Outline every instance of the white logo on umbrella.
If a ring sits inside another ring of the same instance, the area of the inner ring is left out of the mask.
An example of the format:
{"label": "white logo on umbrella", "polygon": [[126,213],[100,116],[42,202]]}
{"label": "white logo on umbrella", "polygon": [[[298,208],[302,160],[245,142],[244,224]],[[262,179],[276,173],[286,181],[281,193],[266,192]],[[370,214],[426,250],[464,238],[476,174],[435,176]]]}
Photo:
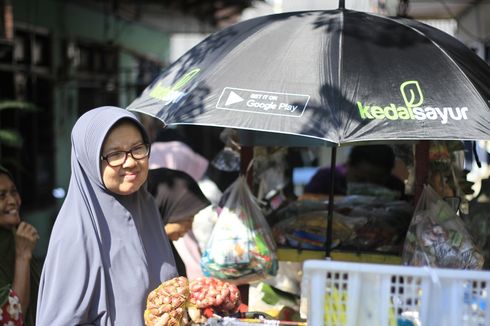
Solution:
{"label": "white logo on umbrella", "polygon": [[226,106],[237,103],[244,101],[244,99],[234,92],[232,91],[230,91],[229,95],[226,101],[225,106]]}

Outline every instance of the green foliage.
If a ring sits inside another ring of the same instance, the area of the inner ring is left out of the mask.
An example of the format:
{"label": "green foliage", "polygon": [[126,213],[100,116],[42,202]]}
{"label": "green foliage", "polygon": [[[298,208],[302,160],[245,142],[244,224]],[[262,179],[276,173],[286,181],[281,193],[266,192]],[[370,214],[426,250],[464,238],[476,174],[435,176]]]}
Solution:
{"label": "green foliage", "polygon": [[23,101],[11,100],[1,100],[0,103],[0,111],[7,109],[16,109],[25,111],[30,112],[36,112],[40,111],[40,107],[39,109],[35,104]]}
{"label": "green foliage", "polygon": [[0,129],[0,144],[3,144],[8,146],[15,147],[19,148],[22,147],[23,141],[21,136],[17,131],[10,129]]}
{"label": "green foliage", "polygon": [[[0,100],[0,111],[10,109],[17,110],[21,110],[27,112],[39,112],[41,109],[34,104],[29,102],[14,100]],[[4,145],[18,148],[22,147],[23,141],[21,136],[16,130],[3,128],[5,129],[0,129],[0,144]]]}

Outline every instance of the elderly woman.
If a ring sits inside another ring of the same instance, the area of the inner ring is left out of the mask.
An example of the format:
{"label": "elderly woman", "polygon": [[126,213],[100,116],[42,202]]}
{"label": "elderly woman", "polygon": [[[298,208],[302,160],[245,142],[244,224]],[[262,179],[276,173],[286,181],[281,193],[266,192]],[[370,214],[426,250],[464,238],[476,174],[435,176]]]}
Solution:
{"label": "elderly woman", "polygon": [[133,114],[123,109],[114,107],[101,107],[87,112],[78,119],[72,131],[71,178],[67,195],[54,225],[41,278],[37,315],[37,325],[143,325],[147,294],[162,282],[177,276],[176,268],[169,241],[163,230],[160,215],[152,197],[146,190],[145,183],[147,178],[149,149],[148,137],[142,125]]}

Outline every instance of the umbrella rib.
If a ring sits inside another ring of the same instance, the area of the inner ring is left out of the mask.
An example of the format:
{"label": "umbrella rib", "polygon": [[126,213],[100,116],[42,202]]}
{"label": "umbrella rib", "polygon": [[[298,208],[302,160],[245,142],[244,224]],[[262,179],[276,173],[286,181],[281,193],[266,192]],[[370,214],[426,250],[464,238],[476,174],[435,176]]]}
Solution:
{"label": "umbrella rib", "polygon": [[[342,101],[340,101],[341,92],[342,78],[343,56],[342,57],[343,45],[343,33],[340,33],[339,37],[338,56],[339,67],[338,68],[338,88],[339,92],[338,93],[339,99],[337,103],[341,105]],[[344,24],[344,20],[345,22],[344,15],[345,11],[341,11],[341,18],[340,25],[343,30]],[[342,143],[343,138],[344,134],[342,133],[343,134],[337,136],[339,137],[338,142],[339,144]],[[337,119],[337,125],[340,125],[340,120],[342,119]],[[337,111],[341,113],[341,110]]]}
{"label": "umbrella rib", "polygon": [[[334,179],[336,160],[336,155],[337,149],[334,145],[331,150],[331,169],[329,177],[330,186],[329,193],[327,220],[326,234],[325,249],[325,255],[327,259],[331,259],[331,253],[333,231],[333,220],[334,198]],[[340,100],[341,92],[340,93],[342,82],[341,83],[342,70],[342,55],[343,33],[339,33],[338,56],[338,62],[339,62],[337,79],[338,83],[338,94],[337,92],[339,98],[336,104],[341,105],[342,101]],[[342,9],[340,19],[340,28],[343,28],[344,20],[344,12]],[[341,141],[342,135],[337,135],[339,136],[338,142],[340,145]],[[340,125],[340,121],[337,117],[336,121],[338,125]],[[340,108],[337,112],[341,112]]]}

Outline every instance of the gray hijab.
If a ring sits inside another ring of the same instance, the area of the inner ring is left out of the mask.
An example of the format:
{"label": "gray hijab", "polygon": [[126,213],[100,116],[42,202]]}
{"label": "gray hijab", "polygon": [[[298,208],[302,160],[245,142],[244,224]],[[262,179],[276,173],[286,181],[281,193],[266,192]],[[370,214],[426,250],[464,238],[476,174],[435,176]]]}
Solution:
{"label": "gray hijab", "polygon": [[121,119],[130,119],[141,130],[144,140],[148,142],[148,137],[142,126],[133,114],[123,109],[114,107],[101,107],[87,112],[78,119],[72,131],[71,177],[68,192],[54,225],[41,278],[37,315],[38,325],[142,325],[147,295],[162,282],[178,275],[168,239],[164,233],[159,213],[151,196],[143,186],[136,193],[126,196],[116,195],[108,191],[103,184],[100,169],[100,154],[104,139],[113,125]]}

